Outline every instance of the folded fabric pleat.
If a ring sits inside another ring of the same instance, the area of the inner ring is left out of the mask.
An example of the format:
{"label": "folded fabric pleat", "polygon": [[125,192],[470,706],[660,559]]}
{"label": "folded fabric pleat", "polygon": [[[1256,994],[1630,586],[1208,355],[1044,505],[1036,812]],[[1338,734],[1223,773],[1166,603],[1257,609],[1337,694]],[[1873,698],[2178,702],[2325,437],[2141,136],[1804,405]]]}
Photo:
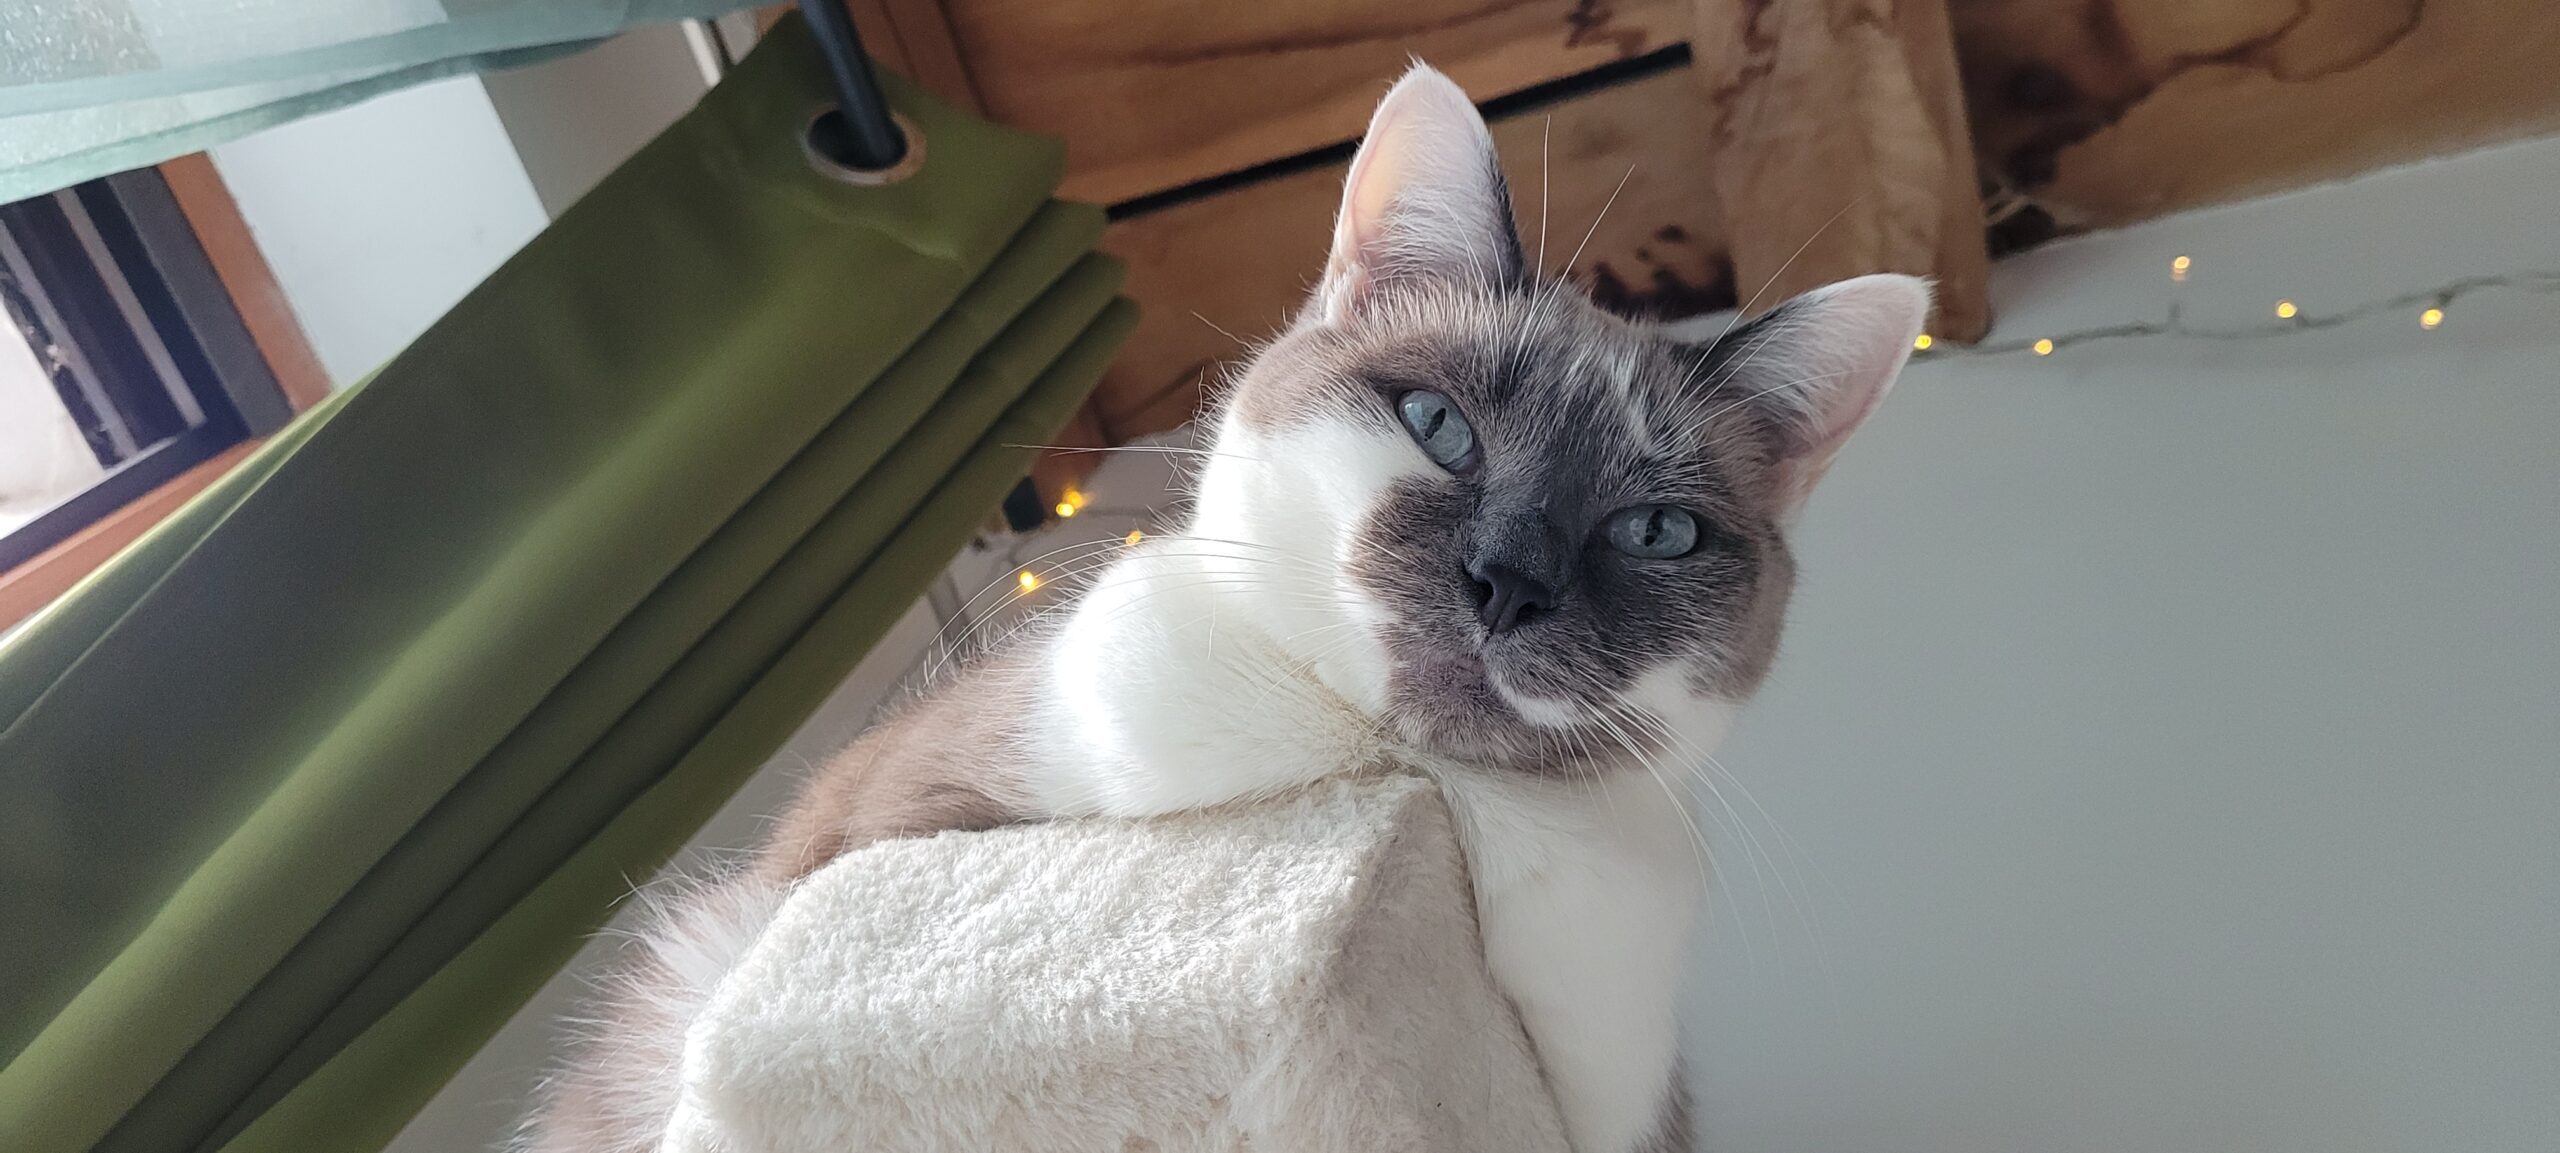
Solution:
{"label": "folded fabric pleat", "polygon": [[[1115,263],[1091,254],[1101,214],[1047,200],[1061,169],[1056,145],[981,123],[890,81],[891,100],[926,138],[928,162],[908,181],[870,188],[829,179],[806,162],[798,133],[825,100],[826,78],[803,31],[788,21],[690,114],[609,177],[392,362],[299,420],[0,648],[0,1083],[0,1145],[12,1150],[195,1149],[288,1126],[269,1106],[326,1112],[307,1079],[349,1057],[531,905],[545,909],[500,950],[537,968],[477,978],[482,1001],[413,1024],[466,1054],[621,895],[559,881],[582,860],[610,864],[617,886],[652,869],[791,729],[910,602],[1022,469],[1024,451],[1064,421],[1126,326]],[[418,1102],[455,1067],[401,1056],[366,1083],[379,1099]],[[833,613],[853,616],[824,658],[797,655]],[[650,837],[613,833],[661,794]],[[396,1130],[403,1112],[369,1115],[364,1131]]]}
{"label": "folded fabric pleat", "polygon": [[223,1153],[275,1153],[380,1147],[576,950],[584,934],[557,932],[564,921],[584,930],[601,923],[601,911],[630,891],[630,876],[656,868],[676,852],[709,810],[736,791],[778,741],[819,705],[968,539],[986,507],[1020,477],[1035,445],[1065,423],[1136,321],[1135,306],[1116,299],[904,523],[890,540],[658,781],[425,983],[222,1148]]}

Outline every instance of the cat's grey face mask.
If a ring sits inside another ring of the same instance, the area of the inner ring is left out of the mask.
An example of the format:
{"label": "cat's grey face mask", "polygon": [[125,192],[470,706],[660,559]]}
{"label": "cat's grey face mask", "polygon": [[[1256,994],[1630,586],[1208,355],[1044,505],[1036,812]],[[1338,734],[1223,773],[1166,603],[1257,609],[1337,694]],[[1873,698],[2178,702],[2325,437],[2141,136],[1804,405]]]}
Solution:
{"label": "cat's grey face mask", "polygon": [[1304,539],[1265,541],[1340,565],[1383,669],[1374,687],[1383,719],[1416,745],[1457,758],[1554,771],[1658,751],[1660,713],[1684,702],[1739,702],[1757,686],[1772,659],[1794,570],[1783,532],[1834,452],[1874,407],[1907,355],[1927,309],[1926,287],[1906,277],[1867,277],[1819,290],[1703,343],[1604,314],[1575,286],[1539,279],[1524,263],[1504,182],[1482,122],[1460,92],[1436,76],[1408,78],[1381,106],[1349,176],[1328,270],[1299,322],[1240,375],[1227,402],[1228,438],[1257,442],[1258,463],[1212,461],[1209,469],[1258,469],[1255,492],[1356,490],[1330,517],[1258,518]]}

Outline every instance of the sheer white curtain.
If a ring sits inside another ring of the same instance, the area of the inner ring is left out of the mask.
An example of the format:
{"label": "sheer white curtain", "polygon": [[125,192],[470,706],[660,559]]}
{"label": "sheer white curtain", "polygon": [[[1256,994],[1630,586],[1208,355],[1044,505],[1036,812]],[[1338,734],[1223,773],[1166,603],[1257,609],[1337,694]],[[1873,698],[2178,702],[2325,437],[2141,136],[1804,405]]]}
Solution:
{"label": "sheer white curtain", "polygon": [[753,5],[750,0],[8,0],[0,5],[0,201],[8,201],[197,150],[266,126],[453,73],[534,62],[573,51],[634,24],[712,16]]}

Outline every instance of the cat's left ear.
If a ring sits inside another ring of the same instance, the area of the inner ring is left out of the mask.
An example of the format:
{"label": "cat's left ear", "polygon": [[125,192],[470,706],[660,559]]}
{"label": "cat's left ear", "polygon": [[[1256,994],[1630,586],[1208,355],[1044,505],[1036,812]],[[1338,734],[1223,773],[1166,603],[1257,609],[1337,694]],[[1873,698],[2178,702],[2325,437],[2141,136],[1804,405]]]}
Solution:
{"label": "cat's left ear", "polygon": [[1314,318],[1328,323],[1351,319],[1385,287],[1407,278],[1439,278],[1493,289],[1521,282],[1524,263],[1508,192],[1487,126],[1463,90],[1443,74],[1417,62],[1382,100],[1348,172],[1326,271],[1308,308]]}
{"label": "cat's left ear", "polygon": [[1842,281],[1799,296],[1721,340],[1717,354],[1735,365],[1728,387],[1747,390],[1745,400],[1763,415],[1773,437],[1780,518],[1792,521],[1842,446],[1877,408],[1909,358],[1929,312],[1931,294],[1927,282],[1907,275],[1877,274]]}

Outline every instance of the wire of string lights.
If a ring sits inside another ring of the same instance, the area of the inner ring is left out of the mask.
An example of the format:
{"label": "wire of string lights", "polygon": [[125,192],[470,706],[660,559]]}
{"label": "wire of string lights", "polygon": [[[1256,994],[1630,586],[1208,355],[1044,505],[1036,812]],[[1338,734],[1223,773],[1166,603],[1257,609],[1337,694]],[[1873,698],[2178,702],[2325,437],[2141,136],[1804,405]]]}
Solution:
{"label": "wire of string lights", "polygon": [[[2467,277],[2373,301],[2340,311],[2314,314],[2304,311],[2289,298],[2273,301],[2270,321],[2246,325],[2214,326],[2187,322],[2180,301],[2169,301],[2160,320],[2130,322],[1980,343],[1969,347],[1953,346],[1925,333],[1915,342],[1915,360],[1933,361],[2027,354],[2046,357],[2079,345],[2146,337],[2223,341],[2264,339],[2338,327],[2384,315],[2406,315],[2422,330],[2433,331],[2445,323],[2453,306],[2464,298],[2485,293],[2507,291],[2560,296],[2560,270],[2529,270],[2501,275]],[[2191,259],[2181,255],[2172,262],[2172,281],[2185,281],[2194,265]]]}

